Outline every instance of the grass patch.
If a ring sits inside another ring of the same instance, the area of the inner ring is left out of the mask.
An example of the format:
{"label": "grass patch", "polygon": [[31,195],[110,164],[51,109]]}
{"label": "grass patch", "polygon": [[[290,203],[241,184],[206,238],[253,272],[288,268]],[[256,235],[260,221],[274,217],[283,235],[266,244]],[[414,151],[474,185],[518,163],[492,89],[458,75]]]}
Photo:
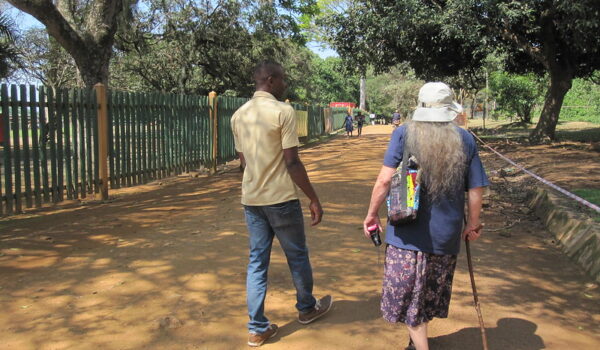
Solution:
{"label": "grass patch", "polygon": [[596,205],[600,205],[600,189],[577,189],[573,191],[576,195],[577,195]]}
{"label": "grass patch", "polygon": [[[534,119],[534,123],[530,124],[520,124],[506,120],[486,120],[484,130],[482,119],[468,119],[468,127],[477,131],[480,137],[491,139],[516,139],[527,138],[536,125],[537,119]],[[600,141],[600,124],[577,121],[568,121],[562,120],[557,123],[556,131],[557,137],[562,141],[567,141],[590,142]]]}
{"label": "grass patch", "polygon": [[[600,205],[600,189],[575,189],[577,190],[573,190],[573,193],[596,205]],[[600,222],[600,214],[593,215],[592,213],[594,222]]]}

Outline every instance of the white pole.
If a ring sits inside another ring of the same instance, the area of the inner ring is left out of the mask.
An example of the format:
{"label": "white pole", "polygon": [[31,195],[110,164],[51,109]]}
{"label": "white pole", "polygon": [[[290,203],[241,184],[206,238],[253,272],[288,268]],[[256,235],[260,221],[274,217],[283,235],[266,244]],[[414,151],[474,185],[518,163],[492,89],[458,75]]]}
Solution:
{"label": "white pole", "polygon": [[359,108],[364,111],[365,109],[366,111],[366,79],[363,77],[361,77],[360,82],[360,97]]}
{"label": "white pole", "polygon": [[485,109],[483,119],[483,127],[485,131],[485,120],[489,112],[488,103],[488,94],[489,86],[488,71],[486,67],[485,69],[485,80],[486,84],[485,95]]}

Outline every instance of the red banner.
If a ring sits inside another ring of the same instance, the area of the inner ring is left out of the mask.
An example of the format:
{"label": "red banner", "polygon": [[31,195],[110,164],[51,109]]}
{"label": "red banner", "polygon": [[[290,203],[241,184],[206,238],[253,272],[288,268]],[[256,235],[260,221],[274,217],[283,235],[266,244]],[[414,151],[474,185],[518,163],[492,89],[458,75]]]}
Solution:
{"label": "red banner", "polygon": [[329,107],[348,107],[355,108],[356,106],[356,104],[351,102],[330,102]]}

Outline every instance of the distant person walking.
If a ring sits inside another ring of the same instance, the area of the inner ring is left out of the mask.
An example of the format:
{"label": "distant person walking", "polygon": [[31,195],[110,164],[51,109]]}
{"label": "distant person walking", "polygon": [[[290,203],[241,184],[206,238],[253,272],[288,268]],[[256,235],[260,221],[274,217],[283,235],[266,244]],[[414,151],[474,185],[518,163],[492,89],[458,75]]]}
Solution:
{"label": "distant person walking", "polygon": [[396,128],[400,125],[401,121],[401,115],[399,112],[399,110],[395,110],[395,111],[392,115],[392,124],[394,128]]}
{"label": "distant person walking", "polygon": [[[367,215],[363,223],[365,236],[370,237],[367,227],[377,225],[381,230],[381,223],[378,212],[389,190],[392,176],[403,159],[404,149],[408,148],[408,154],[415,157],[420,167],[420,181],[421,188],[418,212],[415,221],[394,226],[388,224],[385,237],[387,245],[385,261],[381,307],[384,319],[392,323],[404,323],[417,350],[428,350],[427,325],[434,317],[447,318],[451,296],[453,277],[461,242],[465,237],[472,242],[483,233],[480,218],[483,188],[489,184],[479,156],[474,138],[466,131],[458,127],[452,121],[463,108],[454,101],[452,90],[444,83],[427,83],[420,89],[418,106],[411,120],[394,130],[378,177],[374,186]],[[467,200],[468,209],[467,222],[463,227],[465,193],[468,189]]]}
{"label": "distant person walking", "polygon": [[344,126],[345,124],[345,129],[347,133],[347,137],[351,137],[353,132],[353,118],[349,111],[345,117]]}
{"label": "distant person walking", "polygon": [[357,127],[357,131],[358,137],[360,137],[362,133],[362,129],[365,122],[365,116],[359,110],[357,117],[356,115]]}
{"label": "distant person walking", "polygon": [[264,305],[267,289],[267,276],[273,239],[277,237],[286,256],[296,291],[298,321],[302,324],[307,324],[322,316],[331,309],[333,298],[328,295],[317,301],[313,295],[313,276],[306,243],[302,210],[297,191],[298,186],[310,200],[311,225],[317,225],[321,221],[323,212],[319,199],[312,186],[298,152],[297,122],[294,110],[290,105],[279,101],[287,88],[283,67],[279,63],[264,61],[257,65],[254,72],[256,88],[253,98],[238,109],[231,118],[231,125],[234,137],[235,148],[242,162],[246,164],[242,184],[242,199],[249,236],[250,255],[247,270],[247,302],[249,318],[248,327],[249,331],[248,346],[259,346],[276,334],[278,327],[264,315]]}

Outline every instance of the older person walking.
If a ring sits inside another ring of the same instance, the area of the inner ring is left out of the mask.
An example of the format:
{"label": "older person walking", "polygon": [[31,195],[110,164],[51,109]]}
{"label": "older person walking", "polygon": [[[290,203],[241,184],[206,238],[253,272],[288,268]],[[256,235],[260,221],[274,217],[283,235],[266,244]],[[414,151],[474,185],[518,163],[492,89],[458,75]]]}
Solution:
{"label": "older person walking", "polygon": [[[368,212],[363,224],[365,236],[370,237],[368,227],[381,224],[378,211],[389,190],[392,176],[402,160],[404,148],[408,147],[409,154],[415,156],[422,172],[420,176],[421,191],[417,220],[397,226],[387,225],[385,240],[387,244],[381,305],[383,316],[389,323],[406,323],[412,342],[417,350],[428,350],[427,325],[434,317],[447,318],[451,294],[453,277],[462,236],[474,241],[482,234],[480,219],[483,188],[489,184],[473,138],[470,134],[453,123],[454,118],[463,108],[453,100],[453,92],[445,83],[426,83],[419,91],[419,104],[411,120],[394,130],[379,174],[373,189]],[[465,191],[468,205],[467,223],[463,227]]]}
{"label": "older person walking", "polygon": [[242,184],[242,199],[249,236],[250,251],[247,272],[247,302],[249,318],[248,327],[249,331],[248,346],[259,346],[277,333],[278,326],[270,322],[263,312],[267,288],[267,277],[273,238],[277,237],[286,256],[296,292],[298,323],[309,324],[330,310],[333,300],[329,294],[317,301],[313,295],[313,276],[306,242],[302,210],[298,197],[297,186],[303,191],[310,200],[311,225],[317,225],[321,220],[323,211],[318,197],[311,184],[303,164],[298,155],[297,121],[293,107],[280,101],[287,87],[283,67],[276,62],[264,61],[256,66],[254,74],[256,89],[253,98],[238,109],[230,119],[236,149],[241,161],[245,166]]}

